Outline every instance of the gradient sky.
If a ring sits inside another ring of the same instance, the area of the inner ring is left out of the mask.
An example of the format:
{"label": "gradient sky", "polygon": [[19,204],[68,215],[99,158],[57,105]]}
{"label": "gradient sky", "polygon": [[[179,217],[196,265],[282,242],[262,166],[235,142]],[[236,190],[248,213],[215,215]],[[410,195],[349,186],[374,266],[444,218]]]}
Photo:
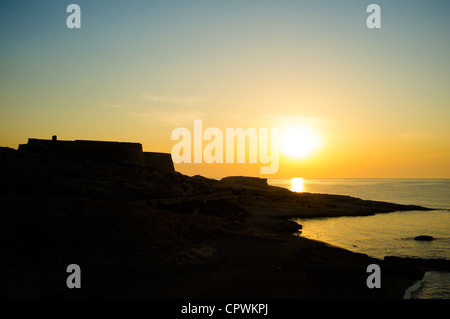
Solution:
{"label": "gradient sky", "polygon": [[[171,140],[171,132],[178,127],[193,129],[194,119],[202,119],[204,128],[282,127],[287,124],[304,123],[314,127],[323,140],[323,147],[310,157],[298,160],[281,156],[279,173],[275,177],[421,177],[450,178],[450,1],[401,0],[391,1],[236,0],[86,1],[16,1],[0,3],[0,146],[16,147],[31,138],[83,139],[141,142],[146,151],[170,152],[175,142]],[[175,167],[183,173],[218,177],[228,175],[258,175],[260,165],[214,164],[182,164]],[[71,2],[81,6],[82,29],[68,29],[66,8]],[[366,8],[372,2],[381,6],[382,29],[368,29]]]}

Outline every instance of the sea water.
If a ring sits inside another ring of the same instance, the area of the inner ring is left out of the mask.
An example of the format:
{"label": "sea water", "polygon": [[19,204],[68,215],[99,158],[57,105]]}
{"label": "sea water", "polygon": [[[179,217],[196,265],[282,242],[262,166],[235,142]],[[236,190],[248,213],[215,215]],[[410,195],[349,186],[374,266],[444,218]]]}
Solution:
{"label": "sea water", "polygon": [[[267,181],[272,185],[283,187],[296,191],[303,192],[348,195],[363,199],[384,201],[402,204],[420,205],[425,207],[437,209],[432,211],[417,211],[397,212],[358,217],[344,217],[313,219],[302,219],[297,221],[303,226],[302,236],[322,241],[353,251],[362,253],[381,259],[385,256],[450,259],[450,179],[298,179],[275,179]],[[426,272],[423,279],[405,292],[405,298],[432,299],[450,299],[450,272]],[[420,235],[428,235],[432,236],[436,239],[430,242],[415,241],[414,237]]]}

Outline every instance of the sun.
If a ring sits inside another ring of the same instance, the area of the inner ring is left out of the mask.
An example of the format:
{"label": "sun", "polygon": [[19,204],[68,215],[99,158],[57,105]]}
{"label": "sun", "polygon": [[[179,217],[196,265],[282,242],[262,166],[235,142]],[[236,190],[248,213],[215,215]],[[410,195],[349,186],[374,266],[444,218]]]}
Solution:
{"label": "sun", "polygon": [[281,141],[281,151],[285,154],[291,157],[296,158],[304,158],[312,155],[312,153],[320,148],[321,144],[320,138],[316,132],[310,127],[297,125],[298,126],[290,126],[286,127],[282,130]]}

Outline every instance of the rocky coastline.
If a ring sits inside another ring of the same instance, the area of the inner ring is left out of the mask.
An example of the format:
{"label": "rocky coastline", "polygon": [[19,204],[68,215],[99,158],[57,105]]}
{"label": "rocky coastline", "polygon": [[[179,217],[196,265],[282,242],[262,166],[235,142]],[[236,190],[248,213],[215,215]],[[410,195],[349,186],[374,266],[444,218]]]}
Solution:
{"label": "rocky coastline", "polygon": [[[292,235],[301,227],[290,218],[345,216],[357,216],[411,210],[428,210],[422,207],[363,200],[346,196],[322,194],[294,193],[286,189],[267,185],[267,180],[250,177],[230,177],[218,180],[197,176],[191,177],[150,167],[75,158],[62,160],[40,156],[18,156],[8,149],[7,156],[0,156],[0,248],[2,252],[0,279],[0,299],[29,298],[123,298],[168,299],[237,299],[241,298],[264,299],[401,299],[405,291],[413,282],[422,278],[424,272],[439,267],[449,270],[448,261],[407,260],[391,257],[381,260],[308,239]],[[66,287],[66,266],[75,263],[80,265],[83,275],[83,288],[72,290]],[[381,289],[368,289],[366,266],[377,263],[383,270],[383,284]]]}

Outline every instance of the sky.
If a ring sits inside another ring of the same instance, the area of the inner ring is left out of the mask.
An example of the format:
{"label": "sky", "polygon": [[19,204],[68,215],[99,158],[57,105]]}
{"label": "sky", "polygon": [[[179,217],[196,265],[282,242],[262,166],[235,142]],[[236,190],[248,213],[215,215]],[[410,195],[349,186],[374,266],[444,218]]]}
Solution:
{"label": "sky", "polygon": [[[281,150],[278,171],[266,178],[304,177],[309,178],[450,178],[450,36],[450,1],[400,0],[396,1],[324,0],[216,0],[44,1],[19,0],[0,3],[0,146],[16,148],[30,137],[48,139],[55,135],[64,140],[86,139],[142,143],[144,150],[170,153],[177,142],[170,137],[176,128],[185,128],[194,133],[194,120],[202,120],[203,129],[217,128],[225,134],[226,128],[278,128],[282,131],[290,125],[308,127],[320,142],[307,156],[297,158]],[[177,163],[175,168],[183,174],[216,177],[232,175],[260,176],[260,164]],[[67,5],[77,3],[81,9],[81,29],[67,28]],[[367,28],[367,5],[377,3],[381,9],[381,29]]]}

